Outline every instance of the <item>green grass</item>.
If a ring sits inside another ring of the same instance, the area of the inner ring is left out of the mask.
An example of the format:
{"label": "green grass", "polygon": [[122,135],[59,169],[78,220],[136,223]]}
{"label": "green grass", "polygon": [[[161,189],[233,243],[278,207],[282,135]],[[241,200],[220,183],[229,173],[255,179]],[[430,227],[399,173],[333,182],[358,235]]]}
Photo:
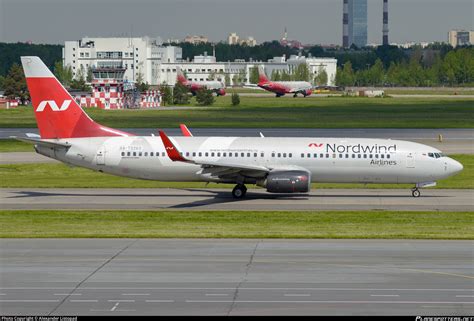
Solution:
{"label": "green grass", "polygon": [[391,89],[385,88],[384,90],[386,94],[390,95],[391,94],[414,95],[474,95],[474,90],[468,89],[460,89],[462,90],[451,88],[439,88],[422,90],[420,89],[409,89],[397,88]]}
{"label": "green grass", "polygon": [[403,212],[359,211],[355,212],[271,211],[265,212],[235,211],[199,211],[193,212],[175,211],[25,211],[4,210],[0,212],[0,238],[342,238],[351,239],[355,238],[376,239],[474,239],[474,212]]}
{"label": "green grass", "polygon": [[[164,182],[140,180],[120,177],[96,172],[87,169],[75,167],[70,167],[63,164],[13,164],[9,165],[0,165],[0,188],[75,188],[205,188],[230,188],[234,185],[216,184],[207,184],[198,182]],[[455,159],[461,162],[464,166],[464,170],[460,174],[438,182],[437,188],[460,189],[474,189],[474,155],[450,155]],[[409,188],[413,186],[409,185],[379,184],[341,184],[315,183],[312,187],[317,189],[322,188]]]}
{"label": "green grass", "polygon": [[0,139],[0,153],[3,152],[23,152],[34,151],[32,146],[34,145],[23,142],[12,139]]}
{"label": "green grass", "polygon": [[[178,127],[180,123],[185,123],[190,127],[273,128],[277,127],[286,128],[474,128],[474,99],[405,98],[399,99],[337,97],[323,98],[261,97],[241,97],[241,106],[231,108],[230,95],[223,97],[218,97],[214,107],[179,110],[154,110],[111,110],[87,109],[88,114],[95,120],[107,126],[119,128],[163,128]],[[13,110],[0,110],[0,127],[37,127],[32,109],[28,107],[21,107]]]}

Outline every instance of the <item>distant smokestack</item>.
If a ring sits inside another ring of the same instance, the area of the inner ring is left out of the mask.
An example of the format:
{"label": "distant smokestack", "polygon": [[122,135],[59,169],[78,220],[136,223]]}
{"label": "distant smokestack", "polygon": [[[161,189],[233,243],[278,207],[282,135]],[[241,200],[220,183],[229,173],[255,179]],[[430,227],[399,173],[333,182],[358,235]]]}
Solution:
{"label": "distant smokestack", "polygon": [[349,48],[349,15],[348,0],[343,0],[343,47],[347,48],[348,46]]}
{"label": "distant smokestack", "polygon": [[388,32],[389,34],[388,23],[388,0],[383,0],[383,45],[389,45]]}

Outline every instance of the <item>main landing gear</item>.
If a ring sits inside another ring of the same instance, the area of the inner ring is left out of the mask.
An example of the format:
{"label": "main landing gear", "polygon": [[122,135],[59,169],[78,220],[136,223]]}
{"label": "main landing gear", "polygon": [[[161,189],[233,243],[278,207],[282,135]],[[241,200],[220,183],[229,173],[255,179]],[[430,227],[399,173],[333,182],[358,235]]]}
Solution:
{"label": "main landing gear", "polygon": [[241,199],[245,197],[247,190],[246,186],[242,184],[237,184],[232,191],[232,194],[235,199]]}
{"label": "main landing gear", "polygon": [[412,189],[412,196],[416,198],[419,197],[420,197],[421,194],[418,188],[416,187]]}

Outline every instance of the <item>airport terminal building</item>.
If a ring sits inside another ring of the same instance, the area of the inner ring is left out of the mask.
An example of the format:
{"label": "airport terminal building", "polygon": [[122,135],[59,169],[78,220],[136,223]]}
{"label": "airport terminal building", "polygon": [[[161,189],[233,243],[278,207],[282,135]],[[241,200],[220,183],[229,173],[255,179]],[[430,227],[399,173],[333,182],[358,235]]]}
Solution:
{"label": "airport terminal building", "polygon": [[337,62],[336,58],[322,58],[298,56],[282,57],[275,57],[266,62],[260,61],[248,61],[240,60],[224,62],[218,62],[215,57],[204,53],[200,56],[195,56],[192,61],[182,59],[182,48],[173,46],[162,46],[160,38],[139,37],[133,38],[91,38],[87,37],[76,41],[66,41],[63,50],[63,66],[70,66],[75,76],[82,70],[85,74],[89,69],[93,70],[108,68],[124,69],[123,81],[133,83],[140,79],[151,85],[159,85],[165,83],[173,86],[176,81],[177,66],[184,70],[189,80],[198,81],[210,80],[211,77],[226,83],[226,86],[237,85],[237,78],[244,78],[243,83],[249,85],[251,68],[262,65],[269,78],[274,71],[291,73],[300,64],[305,62],[308,66],[313,79],[320,70],[325,70],[328,76],[328,85],[335,85]]}

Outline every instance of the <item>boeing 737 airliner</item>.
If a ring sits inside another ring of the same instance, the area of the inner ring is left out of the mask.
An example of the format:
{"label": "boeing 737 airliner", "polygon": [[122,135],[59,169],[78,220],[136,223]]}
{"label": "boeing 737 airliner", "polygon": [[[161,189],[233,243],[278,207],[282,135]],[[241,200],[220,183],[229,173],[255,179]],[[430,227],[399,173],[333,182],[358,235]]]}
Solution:
{"label": "boeing 737 airliner", "polygon": [[350,138],[278,138],[256,137],[252,138],[230,137],[195,137],[183,126],[186,135],[182,137],[169,137],[161,130],[158,136],[139,136],[103,126],[93,121],[79,106],[38,57],[21,57],[22,62],[40,134],[37,138],[32,135],[18,139],[33,143],[37,153],[74,165],[110,174],[141,179],[167,181],[199,181],[237,184],[231,193],[236,198],[243,198],[247,191],[245,184],[257,184],[272,193],[308,193],[312,182],[357,183],[409,183],[414,185],[412,192],[413,197],[421,196],[418,188],[435,185],[437,180],[446,178],[461,171],[463,167],[460,163],[444,155],[438,150],[429,146],[406,141]]}

